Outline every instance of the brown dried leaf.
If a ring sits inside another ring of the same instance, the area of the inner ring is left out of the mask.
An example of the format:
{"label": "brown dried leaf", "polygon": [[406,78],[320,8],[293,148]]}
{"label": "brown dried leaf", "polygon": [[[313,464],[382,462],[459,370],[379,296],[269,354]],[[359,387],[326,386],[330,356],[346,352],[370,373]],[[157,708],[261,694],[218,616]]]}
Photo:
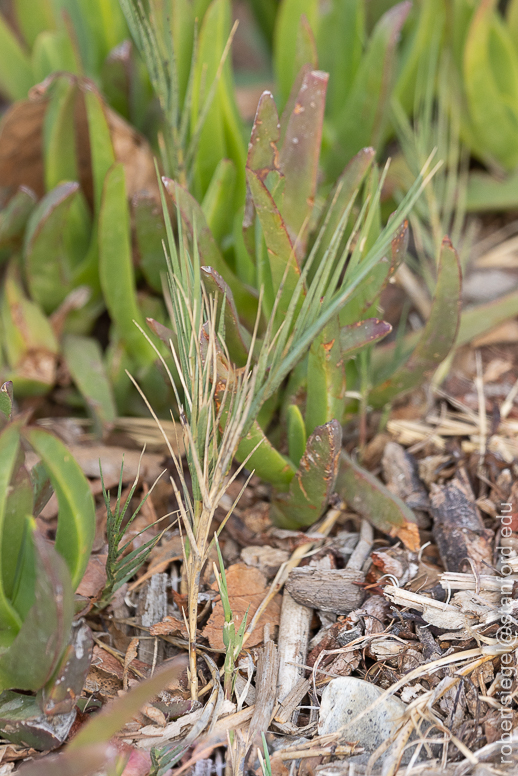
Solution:
{"label": "brown dried leaf", "polygon": [[[230,606],[232,610],[236,629],[238,628],[245,614],[248,610],[247,622],[250,623],[266,594],[266,577],[257,569],[248,567],[243,563],[231,565],[226,572],[226,575]],[[273,627],[279,624],[281,596],[276,596],[268,606],[247,642],[247,649],[262,643],[264,627],[268,623],[271,632]],[[224,614],[222,602],[218,601],[215,605],[213,612],[203,631],[203,635],[208,639],[212,648],[224,650],[223,635]],[[212,588],[217,590],[217,583],[213,583]]]}
{"label": "brown dried leaf", "polygon": [[107,555],[92,555],[89,560],[85,573],[77,590],[79,595],[98,600],[106,583],[107,578],[106,569],[106,561]]}
{"label": "brown dried leaf", "polygon": [[186,627],[183,621],[172,616],[168,615],[162,620],[150,627],[150,634],[154,636],[163,636],[170,635],[182,638],[188,638]]}

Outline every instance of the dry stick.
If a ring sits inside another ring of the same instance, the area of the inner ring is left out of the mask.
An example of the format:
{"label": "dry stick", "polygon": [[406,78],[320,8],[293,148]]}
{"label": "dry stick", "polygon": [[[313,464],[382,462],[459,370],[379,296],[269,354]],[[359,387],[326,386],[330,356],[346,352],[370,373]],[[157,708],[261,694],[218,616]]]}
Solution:
{"label": "dry stick", "polygon": [[243,642],[243,648],[255,628],[259,619],[271,601],[282,588],[291,570],[297,567],[300,562],[311,550],[316,545],[322,542],[326,536],[327,537],[343,510],[344,506],[340,504],[340,508],[334,508],[330,509],[318,529],[318,532],[322,537],[309,542],[295,549],[289,561],[281,565],[271,585],[268,593],[257,610],[245,634]]}

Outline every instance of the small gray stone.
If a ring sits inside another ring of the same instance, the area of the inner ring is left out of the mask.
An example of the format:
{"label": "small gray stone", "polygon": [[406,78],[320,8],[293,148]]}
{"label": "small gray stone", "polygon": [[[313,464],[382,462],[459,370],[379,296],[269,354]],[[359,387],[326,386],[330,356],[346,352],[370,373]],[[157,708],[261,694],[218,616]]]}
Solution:
{"label": "small gray stone", "polygon": [[[319,719],[318,734],[323,735],[335,732],[347,725],[343,732],[344,739],[351,743],[355,742],[366,750],[364,754],[350,759],[360,763],[366,763],[372,753],[383,743],[394,735],[401,724],[407,707],[399,698],[391,697],[379,703],[366,715],[356,722],[356,717],[380,698],[384,691],[369,682],[353,677],[342,677],[331,680],[323,692]],[[381,763],[390,753],[389,749],[380,759]]]}

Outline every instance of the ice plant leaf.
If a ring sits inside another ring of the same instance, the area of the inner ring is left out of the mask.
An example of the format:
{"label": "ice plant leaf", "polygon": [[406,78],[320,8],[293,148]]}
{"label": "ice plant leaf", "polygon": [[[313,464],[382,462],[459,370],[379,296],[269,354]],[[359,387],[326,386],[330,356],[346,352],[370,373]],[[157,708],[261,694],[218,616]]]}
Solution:
{"label": "ice plant leaf", "polygon": [[122,164],[115,164],[105,177],[99,220],[99,269],[100,279],[106,305],[120,337],[126,346],[131,349],[135,361],[145,364],[153,363],[155,356],[154,351],[134,324],[135,320],[144,328],[144,319],[137,303],[136,288],[130,238],[130,218],[126,194],[124,169]]}
{"label": "ice plant leaf", "polygon": [[440,255],[436,288],[429,318],[419,337],[418,343],[408,358],[392,374],[377,385],[369,395],[369,402],[374,406],[379,407],[419,385],[425,377],[429,377],[446,357],[455,343],[461,314],[461,294],[462,280],[460,263],[456,252],[448,238],[443,239]]}
{"label": "ice plant leaf", "polygon": [[117,414],[113,393],[105,370],[102,351],[98,341],[90,337],[69,335],[64,338],[63,347],[63,352],[67,366],[74,381],[84,398],[88,408],[96,421],[98,434],[102,432],[103,427],[115,421]]}
{"label": "ice plant leaf", "polygon": [[341,350],[339,321],[337,317],[329,323],[311,345],[308,358],[306,410],[305,416],[306,430],[308,436],[318,427],[322,426],[334,418],[342,418],[344,405],[346,385],[344,363]]}
{"label": "ice plant leaf", "polygon": [[15,34],[5,20],[2,14],[0,14],[0,92],[9,100],[18,100],[26,98],[29,90],[34,85],[34,80],[31,63],[28,55],[19,42]]}
{"label": "ice plant leaf", "polygon": [[254,470],[257,475],[271,483],[276,487],[283,490],[288,487],[296,471],[294,464],[277,450],[268,439],[257,421],[255,421],[247,435],[242,439],[236,454],[237,460],[242,462],[252,453],[246,465],[248,470]]}
{"label": "ice plant leaf", "polygon": [[296,529],[311,525],[318,520],[335,488],[342,438],[342,430],[339,422],[334,419],[324,425],[317,427],[308,439],[305,452],[300,461],[299,467],[290,484],[289,491],[285,493],[276,493],[272,502],[271,516],[272,522],[283,528]]}
{"label": "ice plant leaf", "polygon": [[58,500],[59,514],[55,547],[66,561],[69,568],[74,589],[78,586],[83,576],[91,552],[95,531],[95,507],[89,485],[78,464],[63,443],[51,433],[39,428],[27,428],[22,431],[24,437],[39,455],[47,469]]}
{"label": "ice plant leaf", "polygon": [[359,322],[341,327],[340,332],[340,346],[343,358],[350,358],[355,355],[364,347],[379,341],[385,337],[392,331],[392,327],[388,322],[375,318],[369,318]]}
{"label": "ice plant leaf", "polygon": [[1,563],[0,586],[0,627],[3,632],[10,632],[10,638],[15,635],[21,625],[21,619],[8,598],[8,590],[12,590],[13,574],[13,561],[15,549],[10,544],[13,538],[13,527],[6,521],[9,490],[13,474],[18,460],[20,445],[20,423],[10,423],[0,435],[0,557]]}
{"label": "ice plant leaf", "polygon": [[43,124],[43,149],[45,186],[49,191],[65,181],[75,181],[79,179],[78,163],[75,139],[75,106],[77,91],[77,84],[75,79],[67,74],[57,77],[52,83],[48,91],[50,98]]}
{"label": "ice plant leaf", "polygon": [[135,234],[139,255],[139,265],[147,282],[154,291],[162,293],[162,277],[166,272],[167,268],[163,244],[165,237],[165,226],[161,208],[154,197],[144,191],[135,195],[132,200],[132,216],[135,229]]}
{"label": "ice plant leaf", "polygon": [[282,215],[291,240],[299,257],[304,256],[310,216],[313,208],[316,189],[321,142],[328,74],[320,71],[312,71],[305,76],[294,107],[288,122],[281,151],[279,155],[279,165],[284,177],[284,190],[282,208]]}
{"label": "ice plant leaf", "polygon": [[36,552],[36,564],[37,568],[34,603],[30,611],[13,642],[0,656],[0,689],[14,688],[35,691],[41,688],[54,673],[68,640],[74,612],[73,595],[69,571],[63,558],[34,530],[33,536]]}
{"label": "ice plant leaf", "polygon": [[24,260],[29,288],[33,299],[39,303],[47,314],[53,312],[64,299],[71,288],[73,264],[65,238],[65,234],[71,206],[79,194],[79,182],[67,182],[56,187],[43,198],[34,211],[28,223],[24,252]]}
{"label": "ice plant leaf", "polygon": [[37,199],[35,194],[25,186],[21,186],[0,213],[0,248],[14,244],[21,238],[29,218],[35,206]]}
{"label": "ice plant leaf", "polygon": [[393,494],[372,474],[355,463],[346,453],[342,451],[339,462],[339,469],[335,487],[336,492],[359,514],[370,521],[374,527],[391,536],[399,538],[411,550],[416,552],[419,548],[419,536],[418,529],[413,512],[406,505],[403,501]]}
{"label": "ice plant leaf", "polygon": [[274,294],[280,289],[282,284],[283,289],[278,304],[278,310],[280,317],[286,312],[299,278],[300,272],[293,244],[291,240],[285,223],[278,209],[272,196],[258,175],[251,170],[247,170],[247,178],[256,211],[261,224],[267,249]]}

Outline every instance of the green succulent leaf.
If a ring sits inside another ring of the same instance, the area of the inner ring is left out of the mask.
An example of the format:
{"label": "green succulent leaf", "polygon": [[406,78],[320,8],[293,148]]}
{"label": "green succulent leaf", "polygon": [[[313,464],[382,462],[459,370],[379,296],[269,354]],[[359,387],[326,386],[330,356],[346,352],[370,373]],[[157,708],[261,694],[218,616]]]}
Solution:
{"label": "green succulent leaf", "polygon": [[258,422],[255,421],[247,435],[242,440],[237,450],[236,457],[238,461],[243,462],[249,456],[246,466],[249,470],[253,470],[257,475],[281,490],[287,489],[296,471],[294,464],[280,453],[267,438]]}
{"label": "green succulent leaf", "polygon": [[83,90],[88,125],[92,170],[94,195],[95,211],[99,213],[106,178],[111,167],[116,161],[112,142],[110,128],[107,121],[103,102],[93,85],[87,85]]}
{"label": "green succulent leaf", "polygon": [[89,627],[83,620],[73,622],[70,641],[63,654],[56,670],[41,692],[41,706],[45,714],[50,715],[70,713],[75,707],[77,698],[81,695],[90,666],[94,644],[92,634]]}
{"label": "green succulent leaf", "polygon": [[306,449],[307,437],[304,419],[298,405],[294,404],[290,404],[286,410],[287,428],[288,448],[290,460],[298,467],[301,459]]}
{"label": "green succulent leaf", "polygon": [[67,366],[74,381],[86,401],[87,406],[95,420],[98,434],[102,434],[102,430],[114,422],[117,416],[115,402],[110,384],[105,370],[102,351],[98,342],[90,337],[69,335],[64,338],[63,345],[63,352]]}
{"label": "green succulent leaf", "polygon": [[144,318],[137,303],[136,288],[131,247],[130,220],[126,193],[124,169],[122,164],[118,163],[111,168],[106,176],[99,219],[99,270],[101,285],[106,305],[119,336],[130,350],[135,361],[144,365],[154,362],[155,354],[152,348],[135,325],[135,321],[144,329]]}
{"label": "green succulent leaf", "polygon": [[[8,590],[12,593],[13,589],[17,558],[15,552],[18,545],[17,537],[19,532],[19,525],[12,525],[8,519],[8,502],[9,490],[16,467],[19,462],[20,440],[20,423],[11,423],[0,434],[0,548],[1,569],[0,580],[0,628],[4,633],[2,639],[12,640],[21,626],[22,620],[8,597]],[[11,547],[9,543],[15,539],[15,546]]]}
{"label": "green succulent leaf", "polygon": [[135,230],[135,234],[139,255],[139,266],[149,286],[158,293],[162,293],[162,278],[167,268],[163,244],[165,237],[165,225],[161,208],[154,197],[144,192],[140,192],[132,198],[132,214]]}
{"label": "green succulent leaf", "polygon": [[11,246],[20,240],[25,229],[30,216],[34,209],[37,199],[33,191],[22,185],[10,200],[7,205],[0,213],[0,248]]}
{"label": "green succulent leaf", "polygon": [[278,85],[281,106],[287,101],[298,71],[300,60],[297,56],[297,36],[302,16],[305,16],[312,31],[318,33],[318,11],[319,5],[318,0],[283,0],[278,11],[274,37],[274,60],[276,79]]}
{"label": "green succulent leaf", "polygon": [[376,477],[353,461],[343,450],[339,460],[339,468],[335,488],[338,495],[345,501],[359,514],[370,521],[374,527],[387,534],[398,538],[412,551],[419,551],[419,534],[414,514],[401,499],[391,493]]}
{"label": "green succulent leaf", "polygon": [[360,63],[347,99],[343,104],[341,115],[337,118],[335,128],[336,140],[328,160],[330,167],[342,166],[366,144],[379,147],[384,138],[388,117],[388,106],[394,82],[396,67],[396,49],[401,29],[411,8],[411,2],[401,2],[388,10],[377,24],[369,40],[367,49]]}
{"label": "green succulent leaf", "polygon": [[463,75],[470,117],[476,145],[474,150],[488,161],[494,161],[511,171],[518,163],[518,146],[516,142],[516,134],[518,126],[518,54],[508,31],[495,10],[496,0],[483,0],[478,5],[468,32],[464,54]]}
{"label": "green succulent leaf", "polygon": [[37,4],[30,0],[14,0],[14,9],[17,23],[19,28],[23,35],[25,42],[28,47],[32,47],[40,31],[45,30],[52,30],[55,26],[55,18],[52,0],[38,0]]}
{"label": "green succulent leaf", "polygon": [[233,198],[236,175],[235,163],[228,159],[222,159],[217,166],[202,202],[202,209],[209,227],[217,243],[221,245],[221,240],[232,231],[232,210],[227,203]]}
{"label": "green succulent leaf", "polygon": [[462,277],[460,263],[456,252],[448,238],[444,238],[440,254],[436,289],[429,318],[419,337],[418,343],[410,355],[389,377],[381,380],[375,376],[374,381],[375,387],[369,395],[369,402],[374,406],[379,407],[419,385],[425,378],[430,376],[447,356],[455,343],[461,314],[461,299]]}
{"label": "green succulent leaf", "polygon": [[75,107],[77,91],[76,81],[70,76],[64,75],[54,79],[49,89],[50,99],[45,114],[43,129],[43,147],[45,178],[45,188],[49,191],[65,181],[77,181],[79,177],[75,133]]}
{"label": "green succulent leaf", "polygon": [[56,187],[43,198],[34,211],[29,221],[24,249],[24,259],[27,279],[32,298],[41,305],[46,314],[53,312],[64,299],[71,289],[75,259],[71,256],[66,237],[69,214],[76,198],[80,195],[78,182],[67,182]]}
{"label": "green succulent leaf", "polygon": [[37,568],[34,603],[28,615],[11,645],[0,654],[0,688],[7,689],[14,687],[18,689],[35,691],[43,687],[55,671],[69,638],[73,615],[73,592],[69,573],[65,560],[34,530],[33,537],[36,553],[36,564]]}
{"label": "green succulent leaf", "polygon": [[19,42],[13,31],[7,23],[4,17],[0,13],[0,91],[7,99],[15,101],[26,98],[29,90],[34,84],[33,72],[29,56]]}
{"label": "green succulent leaf", "polygon": [[308,435],[334,418],[342,418],[345,399],[346,381],[340,338],[341,332],[337,316],[323,330],[311,345],[308,360],[306,410],[305,415],[306,431]]}
{"label": "green succulent leaf", "polygon": [[73,588],[77,588],[84,574],[91,553],[95,532],[95,506],[88,482],[72,455],[61,441],[51,433],[39,428],[27,428],[22,431],[25,438],[41,458],[48,472],[58,500],[58,523],[55,547],[66,562],[70,571]]}
{"label": "green succulent leaf", "polygon": [[308,439],[305,452],[300,461],[298,469],[286,493],[276,493],[272,502],[271,518],[273,523],[283,528],[296,529],[311,525],[316,522],[324,510],[334,490],[342,441],[342,430],[339,422],[334,419],[316,428]]}

